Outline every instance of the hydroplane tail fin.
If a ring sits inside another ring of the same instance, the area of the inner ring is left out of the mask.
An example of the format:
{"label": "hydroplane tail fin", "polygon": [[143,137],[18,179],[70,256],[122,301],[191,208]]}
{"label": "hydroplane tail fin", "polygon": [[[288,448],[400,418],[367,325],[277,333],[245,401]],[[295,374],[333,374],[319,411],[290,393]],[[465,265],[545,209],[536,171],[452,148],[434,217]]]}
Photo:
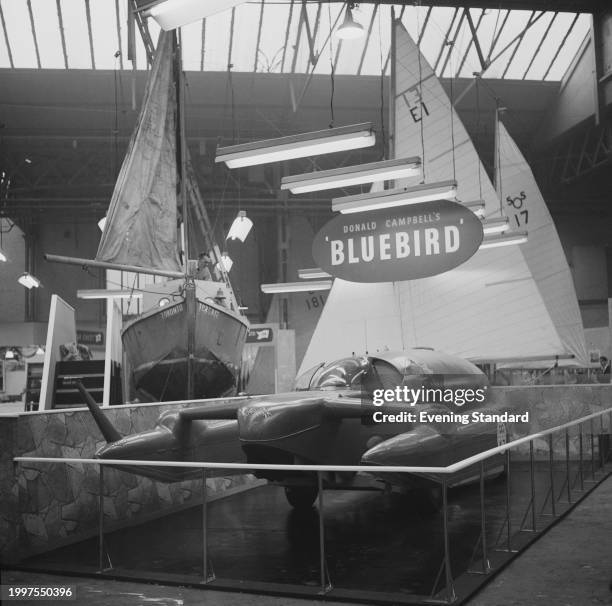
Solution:
{"label": "hydroplane tail fin", "polygon": [[105,440],[109,443],[116,442],[122,438],[122,437],[106,416],[104,414],[99,406],[84,386],[81,381],[75,381],[75,385],[82,396]]}

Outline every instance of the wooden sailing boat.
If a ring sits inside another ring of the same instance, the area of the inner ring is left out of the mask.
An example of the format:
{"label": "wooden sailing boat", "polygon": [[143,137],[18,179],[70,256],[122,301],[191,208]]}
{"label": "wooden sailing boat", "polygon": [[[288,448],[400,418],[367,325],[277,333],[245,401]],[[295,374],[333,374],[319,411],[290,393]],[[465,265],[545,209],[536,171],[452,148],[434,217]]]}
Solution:
{"label": "wooden sailing boat", "polygon": [[[529,170],[521,157],[522,169],[510,171],[517,161],[504,130],[501,144],[504,199],[515,190],[529,192],[530,216],[528,244],[480,250],[459,268],[432,277],[410,281],[372,284],[352,283],[336,279],[302,364],[300,373],[324,360],[332,360],[349,354],[426,346],[472,360],[495,362],[523,359],[550,359],[571,354],[579,364],[588,364],[583,328],[573,282],[556,230],[535,183],[524,180]],[[457,179],[459,201],[484,200],[487,219],[502,216],[500,199],[481,163],[474,145],[435,74],[400,21],[393,22],[392,66],[393,140],[395,157],[422,156],[425,182]]]}
{"label": "wooden sailing boat", "polygon": [[[142,109],[113,193],[104,230],[95,261],[72,260],[81,264],[165,276],[173,279],[147,287],[143,294],[143,313],[126,324],[122,332],[124,350],[130,365],[133,383],[141,398],[166,401],[219,396],[234,393],[237,383],[249,321],[240,313],[217,247],[213,244],[211,227],[189,163],[184,132],[183,90],[179,48],[175,33],[162,31],[145,92]],[[200,228],[200,253],[206,253],[210,262],[204,270],[208,279],[196,279],[194,262],[189,262],[188,239]],[[179,223],[183,225],[182,254],[179,250]],[[49,260],[61,260],[49,255]]]}

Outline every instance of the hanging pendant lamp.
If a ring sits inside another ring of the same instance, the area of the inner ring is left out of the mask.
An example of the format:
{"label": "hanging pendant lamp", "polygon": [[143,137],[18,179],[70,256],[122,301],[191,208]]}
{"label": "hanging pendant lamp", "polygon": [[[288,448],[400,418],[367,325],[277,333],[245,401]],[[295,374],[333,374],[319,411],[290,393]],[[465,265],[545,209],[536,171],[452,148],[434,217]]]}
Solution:
{"label": "hanging pendant lamp", "polygon": [[342,40],[348,40],[357,39],[363,36],[365,32],[362,25],[354,20],[352,13],[353,3],[348,3],[347,6],[344,20],[335,33],[336,37]]}

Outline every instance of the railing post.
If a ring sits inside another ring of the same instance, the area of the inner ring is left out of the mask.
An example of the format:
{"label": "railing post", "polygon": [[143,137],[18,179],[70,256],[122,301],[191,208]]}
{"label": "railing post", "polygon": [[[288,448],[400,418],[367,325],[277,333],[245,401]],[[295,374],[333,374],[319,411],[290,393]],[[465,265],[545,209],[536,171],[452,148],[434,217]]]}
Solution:
{"label": "railing post", "polygon": [[594,437],[594,423],[593,419],[590,420],[591,438],[591,463],[592,479],[595,480],[595,460]]}
{"label": "railing post", "polygon": [[327,591],[327,586],[325,568],[325,547],[324,524],[324,502],[323,491],[322,472],[317,470],[318,501],[319,511],[319,538],[320,572],[320,578],[321,594],[325,594]]}
{"label": "railing post", "polygon": [[584,492],[584,481],[583,458],[583,438],[582,423],[578,424],[579,434],[579,468],[580,490]]}
{"label": "railing post", "polygon": [[98,572],[101,573],[104,571],[104,466],[99,463],[99,500],[98,533]]}
{"label": "railing post", "polygon": [[552,433],[548,435],[549,449],[549,473],[550,483],[551,505],[551,510],[553,517],[556,516],[555,490],[554,487],[554,470],[553,437]]}
{"label": "railing post", "polygon": [[203,583],[208,583],[214,579],[214,574],[209,575],[208,570],[208,565],[207,520],[207,469],[203,467],[202,472],[202,549],[203,571]]}
{"label": "railing post", "polygon": [[444,561],[446,589],[446,599],[447,603],[452,603],[456,598],[452,576],[452,573],[450,559],[450,551],[448,525],[448,506],[447,481],[445,477],[442,484],[443,508]]}
{"label": "railing post", "polygon": [[482,552],[482,563],[483,573],[488,574],[491,568],[488,556],[488,551],[486,531],[485,493],[484,492],[485,488],[484,475],[484,461],[480,461],[480,499],[481,521]]}
{"label": "railing post", "polygon": [[529,444],[530,448],[530,480],[531,502],[531,508],[532,528],[533,532],[536,532],[536,503],[535,482],[534,459],[534,451],[533,440],[530,440]]}
{"label": "railing post", "polygon": [[510,552],[511,550],[511,521],[510,517],[511,501],[510,503],[511,495],[511,477],[510,462],[511,464],[510,455],[510,451],[509,447],[506,451],[506,474],[507,478],[506,485],[506,513],[507,535],[507,551]]}
{"label": "railing post", "polygon": [[569,428],[566,428],[565,433],[566,472],[567,494],[568,504],[571,504],[571,488],[570,465],[569,440]]}

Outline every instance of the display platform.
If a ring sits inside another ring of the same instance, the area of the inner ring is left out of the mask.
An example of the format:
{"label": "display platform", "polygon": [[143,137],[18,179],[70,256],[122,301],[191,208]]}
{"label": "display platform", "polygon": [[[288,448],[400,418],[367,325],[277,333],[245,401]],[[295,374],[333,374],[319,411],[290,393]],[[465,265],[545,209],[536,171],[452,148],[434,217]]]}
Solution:
{"label": "display platform", "polygon": [[[379,592],[382,599],[391,588],[410,601],[434,595],[443,589],[442,567],[444,552],[443,518],[441,513],[425,514],[419,510],[410,495],[387,494],[379,492],[325,491],[324,497],[327,580],[333,588],[327,598],[344,591],[373,604]],[[282,488],[263,486],[210,504],[207,508],[209,574],[216,578],[207,586],[281,594],[280,584],[286,586],[287,595],[316,595],[320,577],[319,558],[319,514],[316,508],[302,514],[287,506]],[[196,507],[104,536],[108,568],[103,573],[120,578],[136,578],[199,585],[202,580],[202,508]],[[511,462],[509,492],[505,475],[485,484],[486,540],[491,559],[507,549],[507,496],[510,495],[510,529],[513,550],[535,537],[530,531],[531,469],[528,462]],[[449,490],[448,517],[452,573],[457,586],[470,587],[469,593],[489,578],[480,573],[481,546],[480,535],[482,521],[478,485]],[[538,462],[533,467],[538,530],[552,522],[550,495],[551,478],[554,488],[557,515],[568,509],[566,480],[568,473],[565,460],[554,462],[552,475],[548,463]],[[97,569],[98,543],[96,538],[27,559],[20,566],[40,570],[90,572]],[[569,471],[572,505],[594,486],[592,461],[584,460],[581,476],[577,461],[571,461]],[[525,528],[523,542],[514,534]],[[582,479],[585,491],[578,494]]]}

